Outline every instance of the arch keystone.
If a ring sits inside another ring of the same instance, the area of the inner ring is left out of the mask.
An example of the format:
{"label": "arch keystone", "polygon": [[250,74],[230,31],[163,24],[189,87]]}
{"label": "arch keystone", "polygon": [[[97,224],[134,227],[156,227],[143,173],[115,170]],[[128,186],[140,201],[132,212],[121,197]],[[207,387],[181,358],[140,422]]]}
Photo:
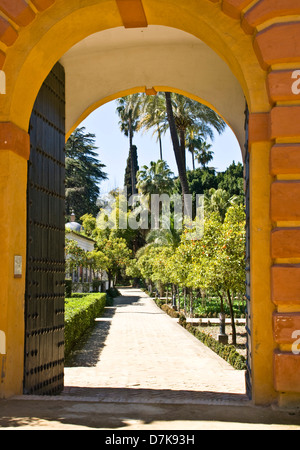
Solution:
{"label": "arch keystone", "polygon": [[147,27],[148,25],[143,5],[141,0],[116,0],[117,5],[123,22],[125,28],[134,28]]}

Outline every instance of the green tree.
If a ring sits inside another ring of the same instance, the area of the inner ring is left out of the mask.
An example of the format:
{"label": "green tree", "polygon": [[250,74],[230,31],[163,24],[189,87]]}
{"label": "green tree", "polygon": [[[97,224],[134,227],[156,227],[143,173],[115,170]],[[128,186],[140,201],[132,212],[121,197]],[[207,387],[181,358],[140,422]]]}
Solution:
{"label": "green tree", "polygon": [[[127,159],[127,162],[125,170],[124,182],[124,186],[127,187],[127,198],[128,200],[133,193],[132,186],[132,175],[131,177],[132,169],[132,151],[130,148],[129,153],[129,155]],[[132,145],[134,150],[133,152],[135,160],[133,162],[133,167],[134,165],[136,171],[138,172],[139,171],[138,158],[137,150],[136,146]]]}
{"label": "green tree", "polygon": [[182,192],[184,196],[190,193],[187,179],[186,170],[186,165],[184,155],[180,144],[176,122],[173,107],[171,93],[169,92],[165,92],[166,104],[166,108],[169,126],[173,148],[174,153],[176,161]]}
{"label": "green tree", "polygon": [[196,151],[195,157],[198,162],[203,168],[207,166],[207,164],[213,160],[213,157],[214,153],[209,149],[213,146],[211,144],[207,144],[204,140],[201,145],[200,144]]}
{"label": "green tree", "polygon": [[195,101],[178,94],[165,93],[166,99],[167,114],[176,161],[183,194],[189,194],[189,188],[186,175],[186,146],[188,132],[193,137],[196,133],[204,139],[208,138],[213,139],[215,130],[220,134],[225,130],[226,124],[215,112],[206,106]]}
{"label": "green tree", "polygon": [[223,224],[218,213],[213,213],[205,223],[205,230],[203,238],[197,244],[197,253],[195,253],[194,268],[192,272],[195,283],[213,291],[218,295],[221,301],[221,310],[223,310],[223,304],[226,299],[230,308],[232,331],[232,336],[233,344],[236,345],[236,331],[234,318],[233,301],[235,294],[244,295],[245,291],[245,215],[244,208],[240,205],[232,205],[226,212]]}
{"label": "green tree", "polygon": [[94,215],[98,213],[97,201],[100,191],[99,183],[103,180],[107,179],[107,175],[103,172],[104,165],[100,163],[96,152],[95,141],[95,135],[90,133],[85,133],[85,128],[83,127],[75,130],[66,143],[66,213],[68,217],[73,209],[76,216],[80,217],[87,213]]}
{"label": "green tree", "polygon": [[206,196],[205,194],[205,209],[206,213],[218,213],[223,223],[228,209],[232,204],[237,204],[239,200],[237,196],[230,197],[230,195],[227,191],[220,189],[215,189],[211,188]]}
{"label": "green tree", "polygon": [[221,189],[226,190],[230,196],[230,197],[234,196],[238,196],[240,203],[244,203],[245,196],[244,185],[244,168],[242,164],[233,162],[224,172],[218,173],[217,178],[218,188]]}
{"label": "green tree", "polygon": [[86,252],[79,246],[77,242],[72,239],[65,238],[65,244],[66,266],[66,273],[73,273],[73,271],[78,269],[81,266],[85,267],[86,263]]}
{"label": "green tree", "polygon": [[228,209],[222,229],[222,233],[220,243],[221,250],[218,261],[219,267],[223,281],[223,290],[226,294],[230,310],[232,330],[232,335],[233,345],[236,345],[236,330],[234,318],[233,301],[236,294],[245,295],[245,230],[245,214],[243,206],[235,205]]}
{"label": "green tree", "polygon": [[162,160],[158,160],[157,162],[150,161],[150,166],[145,166],[138,172],[137,179],[138,181],[137,186],[139,193],[144,195],[149,196],[153,194],[166,194],[170,195],[174,189],[174,185],[173,172],[169,168],[166,162]]}
{"label": "green tree", "polygon": [[128,96],[121,98],[117,100],[117,112],[120,118],[119,124],[121,130],[129,139],[129,154],[131,169],[131,179],[132,195],[137,193],[136,185],[137,161],[137,148],[133,144],[133,139],[135,131],[137,131],[139,123],[141,111],[140,107],[141,103],[141,99],[140,94],[133,94]]}
{"label": "green tree", "polygon": [[142,115],[139,126],[139,129],[145,129],[146,132],[153,128],[154,130],[153,135],[157,135],[157,141],[159,142],[160,156],[160,160],[163,160],[163,156],[162,137],[166,132],[168,128],[168,123],[166,113],[166,108],[165,97],[163,93],[158,93],[154,96],[147,96],[145,95],[142,99]]}
{"label": "green tree", "polygon": [[87,236],[92,238],[96,236],[97,230],[97,221],[95,217],[91,214],[86,214],[80,218],[84,230],[84,234]]}
{"label": "green tree", "polygon": [[112,233],[108,239],[97,239],[97,247],[99,254],[99,259],[101,257],[102,269],[106,271],[108,276],[109,282],[115,281],[118,274],[120,270],[125,269],[128,262],[132,257],[132,251],[128,247],[125,239],[116,237]]}

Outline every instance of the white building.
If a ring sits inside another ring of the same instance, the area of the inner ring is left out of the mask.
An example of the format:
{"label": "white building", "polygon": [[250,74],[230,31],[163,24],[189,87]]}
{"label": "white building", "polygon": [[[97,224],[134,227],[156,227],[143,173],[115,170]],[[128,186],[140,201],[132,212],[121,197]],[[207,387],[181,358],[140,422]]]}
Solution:
{"label": "white building", "polygon": [[[90,267],[78,267],[76,271],[75,269],[72,274],[67,274],[68,277],[72,279],[73,283],[82,284],[82,286],[77,286],[77,292],[84,290],[83,285],[85,283],[89,283],[90,285],[88,289],[92,291],[92,284],[94,279],[97,279],[101,281],[101,290],[105,290],[108,289],[108,278],[107,273],[103,271],[95,273]],[[88,237],[83,235],[84,228],[80,224],[75,221],[75,215],[72,211],[71,221],[65,225],[66,231],[66,239],[76,241],[79,247],[86,252],[92,252],[95,247],[96,241]]]}

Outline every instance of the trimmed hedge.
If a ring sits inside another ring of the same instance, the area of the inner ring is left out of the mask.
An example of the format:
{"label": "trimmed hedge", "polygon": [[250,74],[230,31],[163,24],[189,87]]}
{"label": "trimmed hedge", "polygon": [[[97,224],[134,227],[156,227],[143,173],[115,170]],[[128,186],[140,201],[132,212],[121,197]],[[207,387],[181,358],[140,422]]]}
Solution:
{"label": "trimmed hedge", "polygon": [[200,331],[199,328],[193,326],[187,322],[185,316],[173,310],[173,308],[168,305],[164,304],[163,305],[159,302],[156,302],[159,307],[166,313],[170,316],[174,318],[179,318],[179,324],[192,334],[203,343],[212,350],[225,360],[232,366],[237,370],[246,370],[246,360],[243,355],[237,352],[233,345],[225,345],[218,342],[212,337],[205,333]]}
{"label": "trimmed hedge", "polygon": [[71,297],[72,295],[72,280],[68,279],[66,279],[65,282],[65,296],[67,297]]}
{"label": "trimmed hedge", "polygon": [[160,308],[171,317],[174,318],[179,318],[180,316],[179,312],[174,310],[174,309],[167,304],[163,304],[159,306],[161,307]]}
{"label": "trimmed hedge", "polygon": [[181,326],[182,326],[208,347],[229,363],[232,366],[237,370],[246,370],[246,360],[243,355],[238,353],[233,345],[225,345],[218,342],[213,338],[207,334],[201,331],[197,328],[186,322],[185,318],[181,315],[179,322]]}
{"label": "trimmed hedge", "polygon": [[94,325],[95,319],[103,314],[107,298],[106,294],[97,293],[95,294],[88,294],[77,296],[74,295],[70,298],[65,298],[65,357],[68,356],[72,349],[85,332]]}

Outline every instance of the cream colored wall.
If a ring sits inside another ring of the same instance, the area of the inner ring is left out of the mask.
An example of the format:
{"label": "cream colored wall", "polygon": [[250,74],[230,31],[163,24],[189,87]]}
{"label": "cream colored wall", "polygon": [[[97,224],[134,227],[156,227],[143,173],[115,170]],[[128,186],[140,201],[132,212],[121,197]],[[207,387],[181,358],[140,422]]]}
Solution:
{"label": "cream colored wall", "polygon": [[182,31],[168,27],[158,26],[149,26],[148,28],[127,30],[122,27],[104,31],[90,36],[69,50],[61,59],[66,71],[66,127],[69,133],[93,110],[110,99],[118,97],[119,93],[133,88],[142,91],[146,88],[156,87],[159,91],[167,86],[198,98],[214,108],[227,122],[235,134],[243,152],[244,148],[244,121],[245,99],[240,85],[225,62],[205,44],[195,37]]}
{"label": "cream colored wall", "polygon": [[92,252],[94,249],[95,245],[94,241],[86,239],[83,237],[79,236],[79,235],[72,232],[68,232],[70,233],[66,233],[66,238],[72,240],[76,241],[80,247],[82,249],[87,252]]}

